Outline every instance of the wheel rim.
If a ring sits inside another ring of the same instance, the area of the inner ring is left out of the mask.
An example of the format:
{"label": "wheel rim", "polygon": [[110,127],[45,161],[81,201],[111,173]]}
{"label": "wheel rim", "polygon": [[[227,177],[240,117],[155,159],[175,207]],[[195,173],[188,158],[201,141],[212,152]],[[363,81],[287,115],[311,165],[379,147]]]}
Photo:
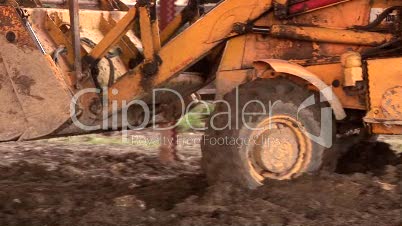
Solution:
{"label": "wheel rim", "polygon": [[251,175],[261,182],[267,178],[282,180],[294,178],[302,173],[310,161],[311,159],[312,145],[310,140],[305,134],[304,128],[298,120],[286,115],[278,115],[264,119],[264,120],[259,123],[256,128],[261,128],[252,131],[249,144],[247,147],[247,153],[249,168],[251,172]]}

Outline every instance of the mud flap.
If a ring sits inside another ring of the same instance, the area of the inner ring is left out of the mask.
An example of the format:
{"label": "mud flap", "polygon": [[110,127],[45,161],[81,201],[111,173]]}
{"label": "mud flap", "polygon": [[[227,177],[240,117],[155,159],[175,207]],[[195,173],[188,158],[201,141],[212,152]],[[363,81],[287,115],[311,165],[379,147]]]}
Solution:
{"label": "mud flap", "polygon": [[70,105],[72,96],[55,65],[44,55],[37,49],[26,46],[22,46],[8,42],[3,35],[0,39],[0,100],[2,104],[0,106],[0,141],[15,140],[30,140],[44,137],[50,135],[64,124],[70,119]]}

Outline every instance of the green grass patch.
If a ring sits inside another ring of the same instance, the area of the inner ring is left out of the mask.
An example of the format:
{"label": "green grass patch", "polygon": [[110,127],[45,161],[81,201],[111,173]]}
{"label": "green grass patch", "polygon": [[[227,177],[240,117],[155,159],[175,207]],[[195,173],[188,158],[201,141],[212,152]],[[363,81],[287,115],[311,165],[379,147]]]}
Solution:
{"label": "green grass patch", "polygon": [[209,116],[214,110],[214,105],[210,103],[203,102],[201,103],[195,107],[183,117],[180,119],[178,123],[178,127],[177,127],[179,132],[187,132],[197,130],[199,130],[205,127],[205,124],[206,120]]}

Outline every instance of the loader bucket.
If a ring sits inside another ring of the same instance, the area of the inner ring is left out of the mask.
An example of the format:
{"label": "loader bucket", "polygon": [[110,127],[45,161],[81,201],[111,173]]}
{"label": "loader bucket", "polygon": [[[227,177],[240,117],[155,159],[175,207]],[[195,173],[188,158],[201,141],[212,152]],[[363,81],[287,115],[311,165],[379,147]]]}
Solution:
{"label": "loader bucket", "polygon": [[0,141],[19,140],[30,140],[45,137],[57,130],[70,119],[70,110],[71,94],[62,78],[60,73],[48,55],[41,52],[15,8],[11,7],[1,7],[0,18],[1,23],[0,30],[0,100],[2,104],[0,107]]}

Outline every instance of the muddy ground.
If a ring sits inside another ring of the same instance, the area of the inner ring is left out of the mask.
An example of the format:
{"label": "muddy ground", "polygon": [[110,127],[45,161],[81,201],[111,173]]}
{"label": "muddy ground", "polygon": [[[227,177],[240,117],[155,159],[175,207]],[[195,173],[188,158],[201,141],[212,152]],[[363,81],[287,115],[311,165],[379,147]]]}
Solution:
{"label": "muddy ground", "polygon": [[[119,144],[108,137],[101,138],[87,137],[18,143],[10,143],[0,144],[0,226],[90,226],[161,225],[265,225],[275,226],[290,225],[330,225],[402,226],[401,182],[402,166],[399,162],[380,164],[362,165],[355,161],[337,171],[345,174],[325,173],[314,176],[308,175],[291,182],[283,181],[274,181],[254,191],[245,191],[227,184],[208,186],[206,180],[199,167],[200,154],[198,144],[183,142],[179,148],[183,162],[173,166],[165,166],[160,164],[157,157],[157,145],[149,140],[137,142],[143,138],[157,138],[157,134],[152,132],[135,134],[137,140],[131,144]],[[370,149],[378,151],[380,146],[369,148],[361,146],[356,148],[364,151]],[[200,134],[185,134],[186,138],[197,138]],[[375,155],[364,155],[363,158],[376,159]]]}

